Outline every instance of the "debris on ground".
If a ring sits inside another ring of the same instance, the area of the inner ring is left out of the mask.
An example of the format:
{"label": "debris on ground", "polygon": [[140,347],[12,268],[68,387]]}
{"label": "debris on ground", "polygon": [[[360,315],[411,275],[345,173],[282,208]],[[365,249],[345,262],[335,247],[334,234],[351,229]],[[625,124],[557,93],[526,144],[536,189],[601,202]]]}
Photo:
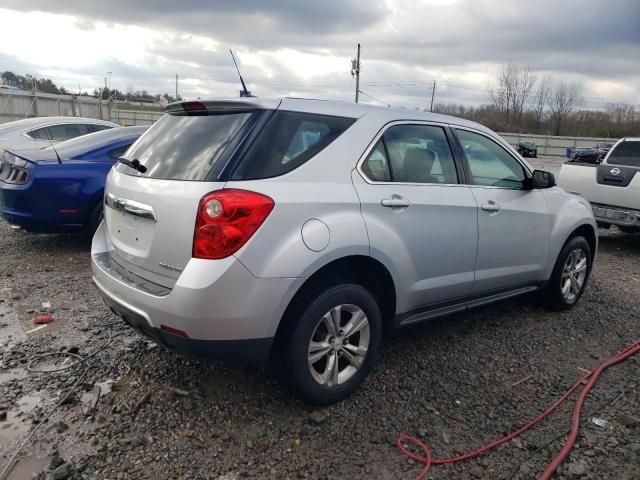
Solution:
{"label": "debris on ground", "polygon": [[592,423],[597,426],[602,428],[606,428],[609,426],[609,422],[603,418],[593,417],[592,419]]}
{"label": "debris on ground", "polygon": [[39,325],[42,324],[47,324],[53,321],[53,316],[49,313],[46,313],[38,315],[34,318],[34,323]]}

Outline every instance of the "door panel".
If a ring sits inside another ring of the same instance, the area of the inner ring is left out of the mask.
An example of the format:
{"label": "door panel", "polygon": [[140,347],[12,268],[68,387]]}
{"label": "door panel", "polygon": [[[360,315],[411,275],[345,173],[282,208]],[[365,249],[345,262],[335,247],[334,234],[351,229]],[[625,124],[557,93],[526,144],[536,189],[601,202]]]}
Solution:
{"label": "door panel", "polygon": [[525,190],[525,180],[529,174],[522,164],[500,144],[486,134],[457,128],[455,132],[463,153],[470,187],[478,206],[478,252],[475,270],[475,283],[472,290],[474,294],[499,289],[511,288],[522,284],[544,280],[549,244],[551,220],[544,197],[539,190]]}
{"label": "door panel", "polygon": [[[473,284],[477,242],[477,206],[469,188],[465,186],[386,184],[367,184],[358,173],[354,171],[354,184],[362,205],[362,212],[368,231],[372,256],[385,264],[394,266],[398,280],[397,312],[402,313],[422,306],[463,296],[469,293]],[[399,206],[382,206],[382,200],[394,200]],[[408,208],[402,205],[409,203]]]}
{"label": "door panel", "polygon": [[475,283],[472,293],[478,293],[490,290],[505,288],[524,283],[543,280],[548,254],[548,246],[550,230],[550,218],[544,198],[540,191],[515,190],[496,188],[471,187],[478,206],[478,253],[476,267]]}

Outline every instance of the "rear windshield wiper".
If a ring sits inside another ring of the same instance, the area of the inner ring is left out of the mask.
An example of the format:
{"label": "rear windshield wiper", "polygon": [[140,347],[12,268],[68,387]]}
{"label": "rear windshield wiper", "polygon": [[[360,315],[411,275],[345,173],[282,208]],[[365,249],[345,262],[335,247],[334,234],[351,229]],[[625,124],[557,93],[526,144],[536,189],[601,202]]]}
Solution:
{"label": "rear windshield wiper", "polygon": [[118,162],[126,165],[141,173],[144,173],[148,170],[145,166],[140,163],[138,159],[129,160],[123,157],[119,157]]}

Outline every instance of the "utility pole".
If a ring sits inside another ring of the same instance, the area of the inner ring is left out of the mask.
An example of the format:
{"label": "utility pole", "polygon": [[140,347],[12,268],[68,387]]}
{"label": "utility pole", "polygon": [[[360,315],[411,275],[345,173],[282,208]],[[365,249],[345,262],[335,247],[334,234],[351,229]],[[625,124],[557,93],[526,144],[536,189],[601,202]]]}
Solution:
{"label": "utility pole", "polygon": [[175,79],[175,101],[178,101],[178,75],[176,72]]}
{"label": "utility pole", "polygon": [[357,49],[357,55],[356,59],[352,59],[352,67],[351,72],[353,77],[354,76],[356,80],[355,99],[355,103],[358,103],[359,99],[359,89],[360,71],[361,67],[360,60],[361,45],[358,42]]}
{"label": "utility pole", "polygon": [[430,112],[433,112],[433,106],[435,93],[436,87],[436,81],[434,80],[432,89],[431,102],[430,108]]}

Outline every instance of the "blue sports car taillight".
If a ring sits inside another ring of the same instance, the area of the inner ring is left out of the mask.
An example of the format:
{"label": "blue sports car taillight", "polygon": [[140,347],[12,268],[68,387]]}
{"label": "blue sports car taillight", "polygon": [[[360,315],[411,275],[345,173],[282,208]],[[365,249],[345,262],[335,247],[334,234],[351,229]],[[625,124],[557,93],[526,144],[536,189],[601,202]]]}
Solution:
{"label": "blue sports car taillight", "polygon": [[26,168],[27,162],[4,150],[0,158],[0,181],[9,184],[22,185],[27,183],[29,179],[29,170]]}

